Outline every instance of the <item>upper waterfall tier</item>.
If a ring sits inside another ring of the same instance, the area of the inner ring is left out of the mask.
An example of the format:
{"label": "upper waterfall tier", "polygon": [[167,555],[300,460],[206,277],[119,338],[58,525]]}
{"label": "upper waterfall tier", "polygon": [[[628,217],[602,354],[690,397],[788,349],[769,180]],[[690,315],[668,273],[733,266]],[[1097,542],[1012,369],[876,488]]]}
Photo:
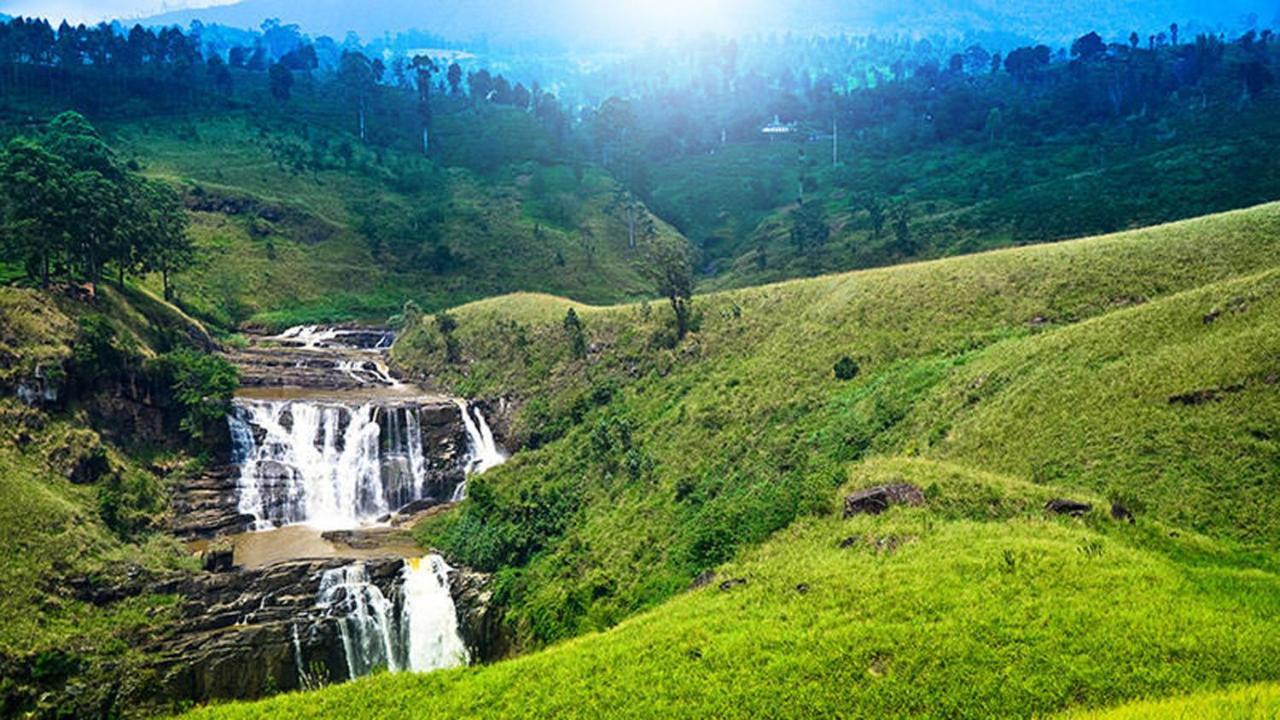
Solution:
{"label": "upper waterfall tier", "polygon": [[254,517],[256,530],[303,523],[327,529],[351,528],[375,522],[412,503],[449,501],[463,478],[467,453],[465,434],[459,434],[461,410],[451,403],[370,403],[358,405],[307,400],[258,400],[239,398],[228,421],[233,441],[233,461],[241,467],[238,490],[240,512]]}

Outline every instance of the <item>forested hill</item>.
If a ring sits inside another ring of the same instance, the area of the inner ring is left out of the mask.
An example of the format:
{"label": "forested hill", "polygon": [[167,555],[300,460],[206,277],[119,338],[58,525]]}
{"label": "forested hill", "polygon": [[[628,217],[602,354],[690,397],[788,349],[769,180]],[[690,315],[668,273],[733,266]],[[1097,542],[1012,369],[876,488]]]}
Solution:
{"label": "forested hill", "polygon": [[[651,294],[654,244],[681,246],[702,288],[730,287],[1126,229],[1246,206],[1280,197],[1280,169],[1267,159],[1280,131],[1280,50],[1269,28],[1229,34],[1196,33],[1173,22],[1114,42],[1087,31],[1065,45],[1029,44],[1006,51],[955,39],[796,36],[702,41],[640,51],[624,60],[577,66],[570,52],[553,64],[532,53],[461,55],[409,46],[420,35],[341,45],[277,21],[253,32],[201,25],[191,29],[85,28],[18,20],[0,25],[0,135],[31,135],[63,110],[82,111],[125,165],[174,186],[190,211],[196,250],[188,273],[176,273],[177,302],[218,326],[389,317],[411,299],[427,311],[510,290],[548,291],[591,302],[615,302]],[[9,252],[7,274],[23,266],[26,257]]]}
{"label": "forested hill", "polygon": [[168,13],[145,20],[148,24],[186,26],[193,20],[255,29],[267,17],[301,25],[307,32],[342,37],[351,30],[368,39],[418,28],[451,42],[487,40],[501,45],[541,41],[573,46],[630,42],[638,46],[646,37],[694,36],[706,30],[747,35],[777,33],[858,33],[966,36],[986,35],[1060,42],[1068,41],[1082,23],[1117,38],[1133,30],[1157,30],[1177,21],[1198,32],[1234,28],[1251,13],[1265,23],[1277,12],[1273,4],[1256,0],[1226,0],[1211,5],[1185,0],[1106,2],[1097,1],[1000,3],[987,0],[893,2],[886,0],[853,3],[744,1],[731,3],[732,13],[714,13],[700,9],[718,5],[694,1],[684,8],[660,4],[652,9],[629,8],[625,3],[600,3],[583,0],[485,0],[470,2],[396,0],[371,4],[340,0],[293,3],[286,0],[244,0],[233,5]]}

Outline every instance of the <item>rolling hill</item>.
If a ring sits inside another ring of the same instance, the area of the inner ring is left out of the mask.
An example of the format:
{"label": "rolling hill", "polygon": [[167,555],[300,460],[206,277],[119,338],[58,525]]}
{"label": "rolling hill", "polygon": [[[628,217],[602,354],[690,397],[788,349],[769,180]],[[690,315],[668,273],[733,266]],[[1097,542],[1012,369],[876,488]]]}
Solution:
{"label": "rolling hill", "polygon": [[[439,383],[521,403],[512,432],[528,449],[472,485],[469,502],[419,528],[422,539],[468,564],[497,571],[510,627],[530,653],[495,665],[418,677],[388,676],[254,705],[210,708],[197,717],[326,717],[359,711],[368,717],[600,717],[1024,716],[1116,706],[1129,701],[1273,681],[1280,645],[1268,629],[1280,587],[1274,501],[1279,382],[1280,206],[1267,206],[1113,236],[699,296],[701,327],[670,351],[653,341],[666,324],[660,306],[577,307],[594,348],[584,361],[571,358],[559,319],[570,304],[544,295],[500,298],[457,309],[464,367],[445,366],[429,325],[407,335],[395,348],[398,362]],[[920,490],[923,502],[877,515],[841,516],[840,498],[863,488],[906,483]],[[1272,696],[1266,689],[1186,701],[1214,717]],[[1076,516],[1046,512],[1047,502],[1062,498],[1089,505]],[[515,326],[530,340],[522,360],[503,336]],[[843,381],[830,368],[847,355],[861,371]],[[1153,712],[1140,705],[1115,711],[1119,718]]]}

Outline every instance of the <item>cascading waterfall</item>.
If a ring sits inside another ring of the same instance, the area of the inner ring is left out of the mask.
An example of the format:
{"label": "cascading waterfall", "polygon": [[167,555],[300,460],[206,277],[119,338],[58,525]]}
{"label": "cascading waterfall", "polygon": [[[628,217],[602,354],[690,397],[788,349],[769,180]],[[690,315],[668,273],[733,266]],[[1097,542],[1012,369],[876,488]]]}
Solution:
{"label": "cascading waterfall", "polygon": [[228,421],[233,443],[233,457],[242,466],[238,486],[240,512],[254,516],[257,530],[304,523],[324,529],[345,529],[372,522],[428,494],[427,475],[418,408],[411,406],[348,406],[302,401],[256,401],[239,399]]}
{"label": "cascading waterfall", "polygon": [[[466,476],[478,475],[492,468],[505,463],[508,457],[497,445],[491,429],[479,408],[473,408],[467,402],[459,400],[458,404],[468,439],[469,457],[466,469]],[[458,502],[466,498],[466,481],[464,480],[455,490],[451,501]]]}
{"label": "cascading waterfall", "polygon": [[[401,573],[398,595],[393,603],[369,578],[364,563],[358,563],[325,571],[322,576],[316,607],[337,621],[350,678],[365,676],[380,670],[422,672],[464,665],[470,660],[459,630],[457,614],[450,590],[448,575],[451,569],[439,555],[429,555],[423,558],[406,560]],[[300,668],[304,666],[300,646],[295,645],[295,661]]]}
{"label": "cascading waterfall", "polygon": [[396,644],[395,609],[380,588],[369,581],[364,563],[358,563],[323,572],[316,605],[329,615],[336,617],[350,678],[365,676],[377,670],[386,669],[394,672],[401,669]]}
{"label": "cascading waterfall", "polygon": [[458,617],[450,589],[449,574],[452,570],[439,555],[430,555],[424,558],[407,560],[403,571],[402,642],[405,649],[405,667],[414,672],[421,672],[464,665],[469,662],[469,654],[459,632]]}

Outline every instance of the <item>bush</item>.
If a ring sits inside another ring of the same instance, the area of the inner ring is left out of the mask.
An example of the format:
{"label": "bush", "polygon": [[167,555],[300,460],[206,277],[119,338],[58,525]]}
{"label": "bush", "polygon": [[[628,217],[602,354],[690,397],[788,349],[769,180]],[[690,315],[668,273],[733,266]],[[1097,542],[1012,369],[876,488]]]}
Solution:
{"label": "bush", "polygon": [[833,366],[835,376],[838,380],[845,381],[854,379],[860,373],[860,368],[857,362],[848,356],[844,356]]}
{"label": "bush", "polygon": [[154,379],[168,387],[172,400],[180,414],[179,429],[194,441],[207,441],[214,437],[215,428],[220,427],[231,408],[231,399],[239,384],[239,374],[235,366],[220,357],[184,349],[169,353],[152,361],[149,369]]}

